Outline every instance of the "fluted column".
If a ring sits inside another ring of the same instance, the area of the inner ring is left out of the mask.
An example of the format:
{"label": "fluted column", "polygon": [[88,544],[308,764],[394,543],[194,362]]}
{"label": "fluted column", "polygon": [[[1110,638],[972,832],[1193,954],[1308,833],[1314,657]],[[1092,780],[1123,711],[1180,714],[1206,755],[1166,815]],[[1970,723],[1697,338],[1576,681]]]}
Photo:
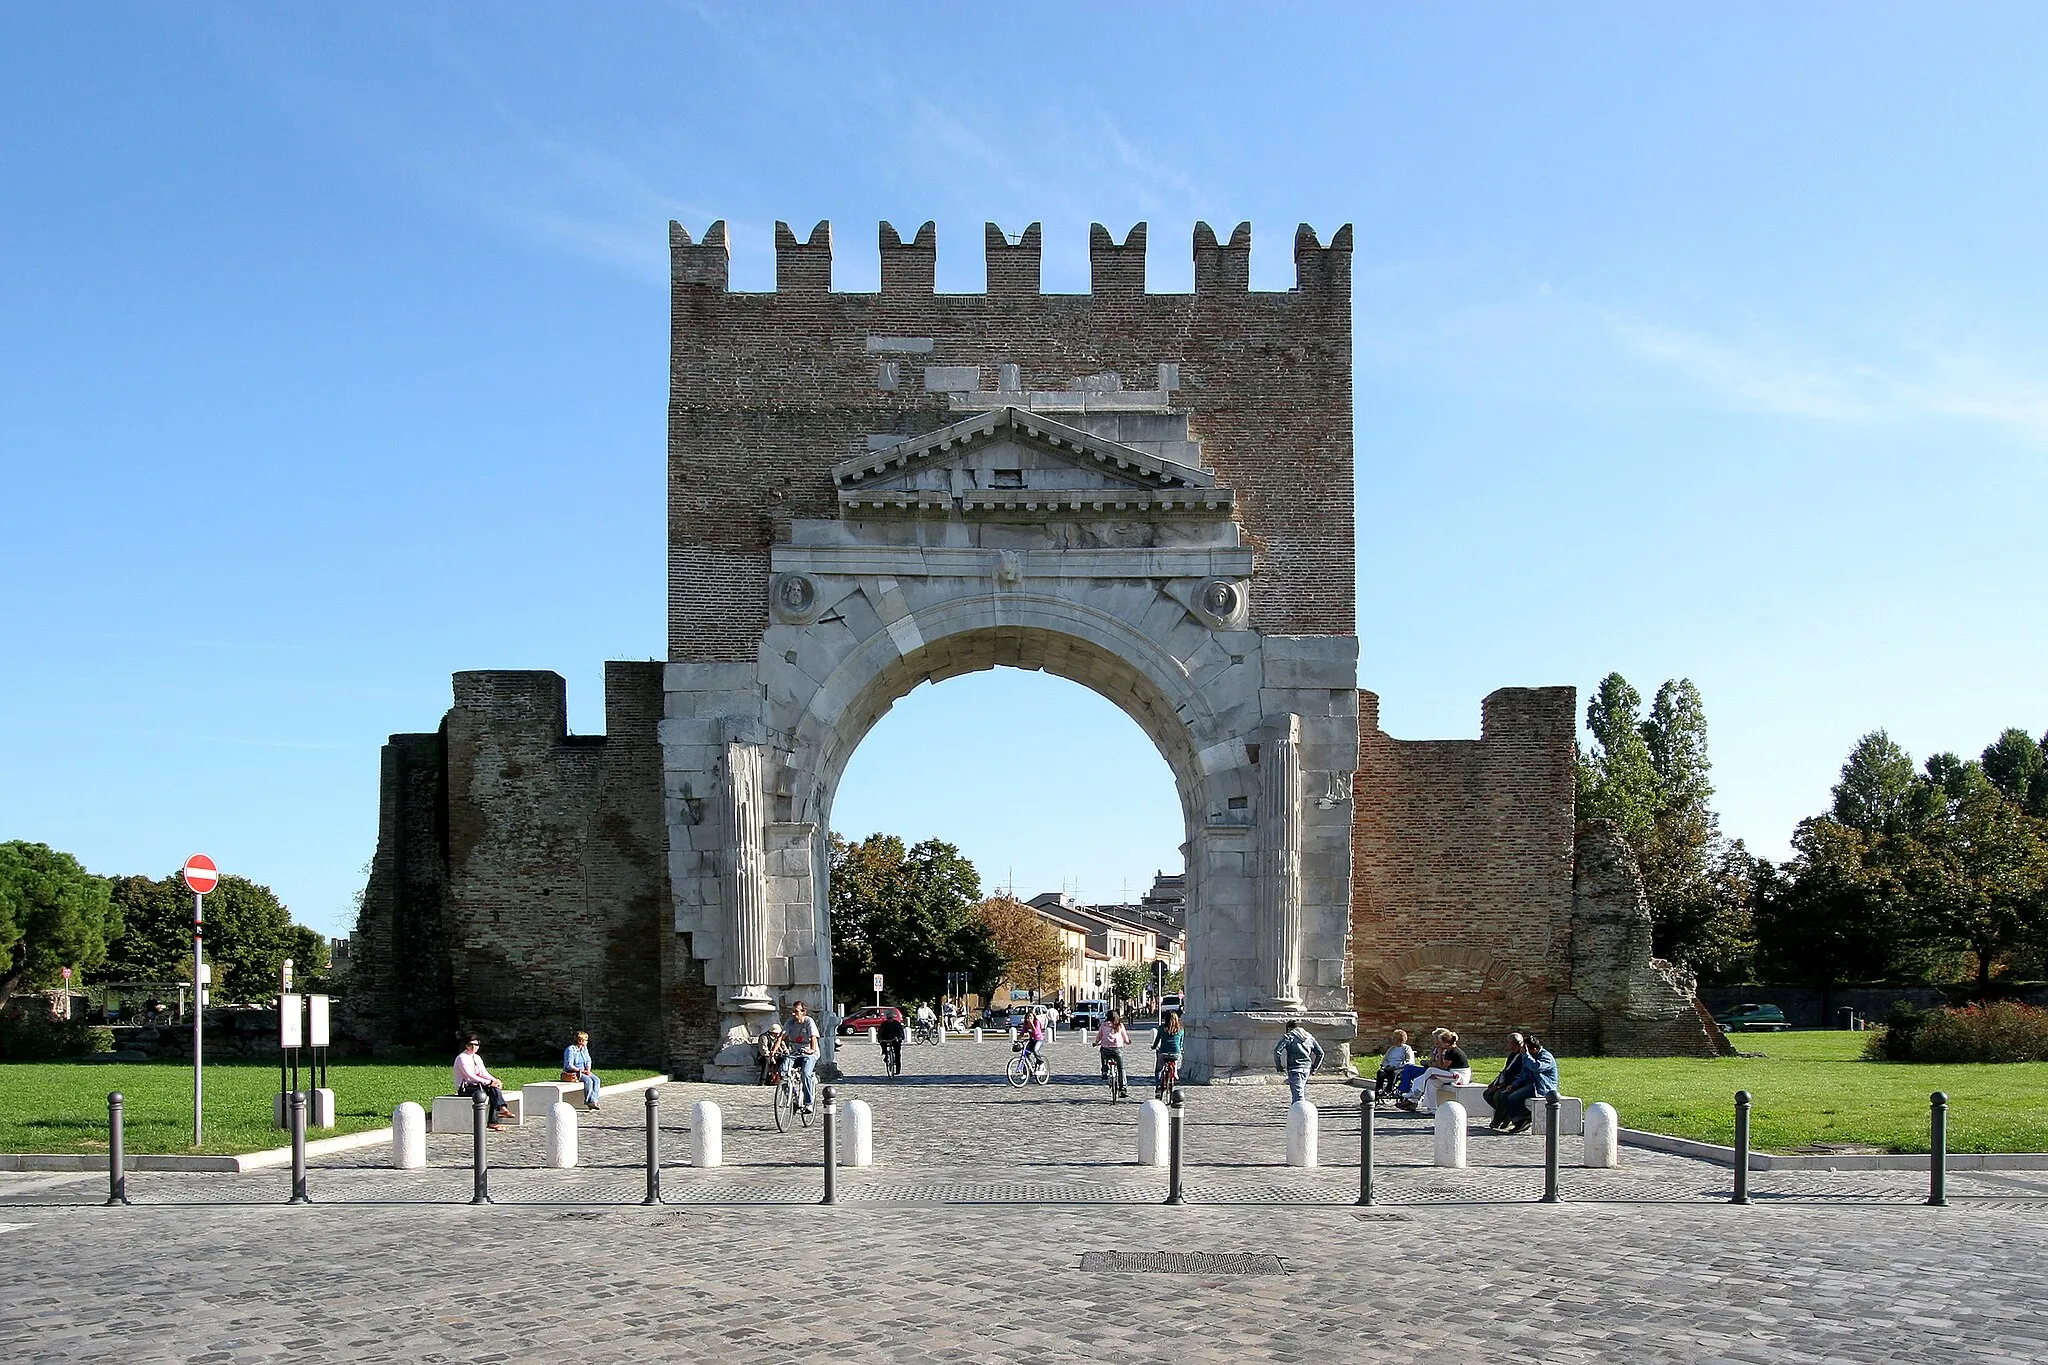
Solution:
{"label": "fluted column", "polygon": [[767,887],[762,802],[762,762],[760,745],[744,742],[728,742],[720,770],[720,796],[727,822],[727,837],[721,865],[721,888],[724,916],[724,951],[727,981],[722,984],[726,1002],[740,1009],[773,1008],[766,987],[768,960],[767,927]]}
{"label": "fluted column", "polygon": [[1268,1007],[1298,1008],[1300,1003],[1299,976],[1301,929],[1301,819],[1300,716],[1291,713],[1268,728],[1260,752],[1260,876],[1258,882],[1259,929]]}

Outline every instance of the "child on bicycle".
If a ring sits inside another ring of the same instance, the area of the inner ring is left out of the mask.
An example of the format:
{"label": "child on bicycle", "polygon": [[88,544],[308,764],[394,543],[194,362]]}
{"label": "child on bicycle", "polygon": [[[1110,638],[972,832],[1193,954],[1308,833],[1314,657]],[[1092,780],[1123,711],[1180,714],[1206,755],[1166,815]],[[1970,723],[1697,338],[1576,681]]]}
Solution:
{"label": "child on bicycle", "polygon": [[1034,1009],[1029,1012],[1026,1025],[1023,1052],[1034,1067],[1042,1061],[1042,1050],[1047,1038],[1047,1028],[1043,1014],[1040,1010]]}
{"label": "child on bicycle", "polygon": [[1130,1036],[1118,1012],[1112,1011],[1098,1030],[1094,1044],[1100,1049],[1103,1074],[1108,1077],[1113,1067],[1115,1072],[1114,1089],[1120,1096],[1125,1090],[1125,1072],[1122,1048],[1130,1043]]}
{"label": "child on bicycle", "polygon": [[1155,1035],[1153,1046],[1157,1056],[1155,1079],[1156,1097],[1163,1099],[1170,1094],[1177,1082],[1179,1068],[1185,1046],[1185,1036],[1179,1012],[1168,1011],[1164,1016],[1161,1024]]}

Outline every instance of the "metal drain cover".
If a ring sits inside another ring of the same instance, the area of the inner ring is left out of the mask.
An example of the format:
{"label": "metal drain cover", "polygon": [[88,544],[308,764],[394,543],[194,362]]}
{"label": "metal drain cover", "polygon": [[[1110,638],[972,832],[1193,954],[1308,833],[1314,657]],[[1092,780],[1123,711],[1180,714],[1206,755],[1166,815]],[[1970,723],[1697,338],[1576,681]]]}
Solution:
{"label": "metal drain cover", "polygon": [[1082,1254],[1081,1269],[1085,1272],[1182,1274],[1197,1275],[1282,1275],[1288,1273],[1280,1256],[1264,1253],[1141,1252],[1095,1251]]}
{"label": "metal drain cover", "polygon": [[1407,1215],[1396,1212],[1356,1212],[1352,1215],[1357,1219],[1364,1221],[1391,1222],[1405,1222],[1410,1221]]}

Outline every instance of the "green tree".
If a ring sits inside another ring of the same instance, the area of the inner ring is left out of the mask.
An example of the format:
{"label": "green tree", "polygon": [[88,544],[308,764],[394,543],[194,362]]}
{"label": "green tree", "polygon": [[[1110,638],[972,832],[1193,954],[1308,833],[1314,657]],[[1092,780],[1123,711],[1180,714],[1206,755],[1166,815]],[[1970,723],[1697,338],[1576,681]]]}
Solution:
{"label": "green tree", "polygon": [[[269,888],[230,873],[205,898],[205,952],[214,969],[213,997],[225,1001],[262,1001],[276,995],[281,962],[290,957],[302,971],[315,961],[324,969],[327,957],[324,939],[313,930],[292,923],[288,911]],[[190,979],[192,895],[176,872],[160,880],[137,876],[116,879],[111,890],[127,927],[110,952],[109,966],[119,980]]]}
{"label": "green tree", "polygon": [[0,844],[0,1008],[18,988],[39,989],[59,984],[65,965],[82,972],[98,967],[106,955],[108,941],[121,933],[121,918],[111,903],[106,881],[87,872],[73,856],[37,842],[11,841]]}
{"label": "green tree", "polygon": [[2048,818],[2048,755],[2043,745],[2022,729],[2008,727],[1982,752],[1981,765],[1987,780],[2009,800],[2036,818]]}
{"label": "green tree", "polygon": [[1151,984],[1152,972],[1148,967],[1134,963],[1125,963],[1113,968],[1110,975],[1111,990],[1116,999],[1127,1008],[1142,1000]]}
{"label": "green tree", "polygon": [[1765,979],[1815,986],[1822,991],[1824,1017],[1834,985],[1844,981],[1894,979],[1911,965],[1901,897],[1897,883],[1871,855],[1879,837],[1824,816],[1801,821],[1792,839],[1793,859],[1775,867],[1766,862],[1757,865],[1754,915],[1758,974]]}
{"label": "green tree", "polygon": [[831,836],[831,909],[835,987],[845,999],[858,998],[869,990],[871,973],[880,972],[896,999],[932,998],[943,993],[948,971],[965,971],[977,993],[987,994],[1000,975],[1000,956],[988,927],[973,910],[981,895],[978,873],[954,845],[932,838],[907,849],[899,837],[879,833],[857,843]]}
{"label": "green tree", "polygon": [[1973,961],[1978,995],[1990,998],[1994,974],[2000,963],[2018,951],[2048,939],[2048,822],[2027,814],[1999,790],[1988,785],[1961,798],[1950,813],[1910,837],[1896,837],[1887,851],[1892,871],[1908,892],[1912,935],[1930,952],[1967,953]]}
{"label": "green tree", "polygon": [[1578,771],[1578,806],[1580,818],[1605,818],[1613,821],[1639,855],[1650,831],[1658,803],[1658,779],[1640,717],[1641,697],[1619,673],[1610,673],[1599,685],[1588,704],[1586,723],[1592,738],[1592,753],[1581,758]]}
{"label": "green tree", "polygon": [[1915,794],[1917,779],[1911,758],[1882,729],[1866,734],[1851,751],[1833,791],[1832,817],[1838,824],[1865,834],[1897,833],[1912,827],[1916,807]]}

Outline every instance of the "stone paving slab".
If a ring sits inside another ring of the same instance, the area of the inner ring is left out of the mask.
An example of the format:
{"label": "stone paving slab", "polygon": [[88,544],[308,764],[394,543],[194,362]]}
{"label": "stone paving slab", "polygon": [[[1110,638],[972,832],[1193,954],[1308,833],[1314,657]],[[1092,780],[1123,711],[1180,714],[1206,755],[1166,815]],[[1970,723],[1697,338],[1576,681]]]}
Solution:
{"label": "stone paving slab", "polygon": [[[909,1052],[910,1076],[888,1083],[865,1071],[853,1046],[846,1092],[875,1106],[878,1166],[841,1172],[839,1206],[820,1208],[819,1129],[776,1134],[766,1090],[666,1085],[661,1112],[680,1125],[697,1097],[722,1103],[729,1167],[690,1169],[686,1128],[665,1128],[664,1207],[643,1207],[641,1106],[608,1106],[580,1135],[588,1166],[547,1171],[539,1127],[492,1137],[494,1206],[471,1206],[467,1137],[430,1138],[430,1171],[391,1172],[374,1149],[320,1160],[310,1174],[315,1206],[285,1207],[286,1173],[134,1175],[135,1208],[102,1208],[103,1176],[0,1174],[0,1360],[133,1362],[679,1360],[952,1362],[1409,1360],[1442,1347],[1484,1361],[2030,1361],[2048,1360],[2048,1181],[2011,1175],[1954,1177],[1955,1207],[1931,1209],[1911,1173],[1758,1173],[1753,1207],[1730,1207],[1726,1169],[1663,1154],[1626,1152],[1622,1171],[1563,1170],[1564,1204],[1539,1205],[1541,1143],[1474,1133],[1469,1171],[1428,1166],[1428,1124],[1384,1115],[1376,1125],[1379,1205],[1355,1209],[1356,1166],[1284,1167],[1284,1089],[1223,1087],[1190,1091],[1188,1206],[1164,1208],[1165,1172],[1133,1164],[1135,1107],[1106,1104],[1081,1048],[1055,1049],[1065,1083],[1015,1092],[990,1080],[1008,1049],[955,1044]],[[1085,1253],[1213,1251],[1279,1259],[1282,1275],[1085,1273]],[[1321,1142],[1327,1160],[1356,1161],[1356,1094],[1333,1085]]]}

